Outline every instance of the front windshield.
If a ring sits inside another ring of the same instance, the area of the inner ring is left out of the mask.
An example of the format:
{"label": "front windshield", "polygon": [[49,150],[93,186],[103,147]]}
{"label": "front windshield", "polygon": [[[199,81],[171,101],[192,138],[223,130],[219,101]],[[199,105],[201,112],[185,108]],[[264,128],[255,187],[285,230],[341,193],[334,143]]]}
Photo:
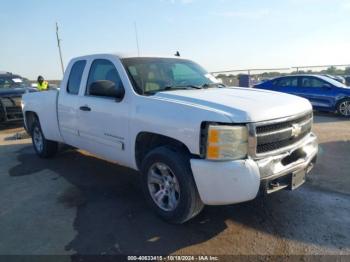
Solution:
{"label": "front windshield", "polygon": [[27,80],[15,75],[9,75],[11,76],[6,75],[4,76],[0,76],[0,88],[12,88],[25,87],[30,86],[30,84]]}
{"label": "front windshield", "polygon": [[150,95],[160,91],[168,91],[182,89],[208,87],[212,87],[219,83],[217,79],[211,75],[201,67],[195,63],[189,60],[174,58],[142,58],[137,57],[133,58],[126,58],[121,60],[133,83],[134,88],[137,93],[145,95]]}

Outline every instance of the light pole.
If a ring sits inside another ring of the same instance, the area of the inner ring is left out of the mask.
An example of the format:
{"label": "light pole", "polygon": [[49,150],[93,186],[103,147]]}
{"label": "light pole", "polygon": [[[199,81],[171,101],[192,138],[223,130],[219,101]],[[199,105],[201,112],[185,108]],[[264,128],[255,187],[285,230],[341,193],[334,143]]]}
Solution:
{"label": "light pole", "polygon": [[56,21],[56,33],[57,41],[59,52],[60,59],[62,72],[63,76],[64,74],[64,67],[61,48],[60,42],[62,40],[59,38],[58,29],[59,31],[58,24]]}

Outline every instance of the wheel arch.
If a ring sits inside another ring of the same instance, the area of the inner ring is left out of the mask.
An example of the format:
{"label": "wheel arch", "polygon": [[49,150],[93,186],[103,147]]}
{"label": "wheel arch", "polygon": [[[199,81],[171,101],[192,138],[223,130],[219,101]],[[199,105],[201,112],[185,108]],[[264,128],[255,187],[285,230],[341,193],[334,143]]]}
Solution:
{"label": "wheel arch", "polygon": [[344,101],[347,100],[349,100],[350,102],[350,95],[346,96],[343,96],[336,101],[335,106],[336,104],[336,109],[338,109],[339,104]]}
{"label": "wheel arch", "polygon": [[338,107],[340,103],[344,101],[345,100],[349,100],[350,102],[350,95],[345,95],[347,96],[342,96],[341,98],[336,101],[336,106]]}
{"label": "wheel arch", "polygon": [[142,161],[147,154],[154,149],[161,146],[169,146],[176,150],[183,151],[192,156],[197,157],[192,154],[187,146],[182,142],[176,139],[163,135],[151,132],[139,132],[136,137],[135,144],[135,160],[137,168],[140,170]]}
{"label": "wheel arch", "polygon": [[24,114],[24,122],[25,128],[29,135],[31,132],[32,126],[36,119],[37,120],[40,122],[40,121],[39,117],[37,113],[33,111],[26,111]]}

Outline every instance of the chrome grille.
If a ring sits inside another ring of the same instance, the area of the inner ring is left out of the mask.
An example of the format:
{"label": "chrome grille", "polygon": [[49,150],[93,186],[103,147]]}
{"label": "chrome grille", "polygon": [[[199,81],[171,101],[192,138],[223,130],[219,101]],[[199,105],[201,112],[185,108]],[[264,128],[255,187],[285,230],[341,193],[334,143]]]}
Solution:
{"label": "chrome grille", "polygon": [[291,119],[270,122],[270,123],[257,124],[255,128],[256,144],[255,154],[265,154],[276,150],[280,150],[289,146],[293,145],[301,140],[311,132],[312,124],[313,117],[311,111],[310,113]]}
{"label": "chrome grille", "polygon": [[257,126],[256,131],[257,134],[269,132],[271,132],[282,129],[286,128],[290,128],[292,124],[299,123],[309,120],[312,118],[312,113],[310,113],[305,115],[289,121],[282,122],[270,124],[263,125],[261,126]]}

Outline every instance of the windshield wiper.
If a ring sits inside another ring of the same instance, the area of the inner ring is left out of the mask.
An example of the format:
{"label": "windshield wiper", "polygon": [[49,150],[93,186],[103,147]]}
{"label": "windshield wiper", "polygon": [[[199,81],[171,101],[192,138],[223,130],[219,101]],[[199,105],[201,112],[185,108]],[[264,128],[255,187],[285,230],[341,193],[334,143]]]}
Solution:
{"label": "windshield wiper", "polygon": [[200,89],[204,88],[202,86],[192,85],[186,85],[172,86],[168,85],[170,86],[166,86],[161,90],[159,91],[167,90],[165,91],[173,90],[186,89],[190,88],[195,89]]}
{"label": "windshield wiper", "polygon": [[169,85],[167,86],[166,86],[161,89],[154,91],[143,92],[145,93],[143,94],[149,95],[153,95],[159,92],[166,91],[184,90],[185,89],[203,89],[203,87],[202,86],[192,85],[185,85],[173,86]]}
{"label": "windshield wiper", "polygon": [[204,84],[200,87],[205,88],[209,88],[215,86],[213,87],[218,87],[223,88],[227,86],[221,83],[206,83]]}
{"label": "windshield wiper", "polygon": [[146,92],[144,93],[147,94],[152,95],[158,92],[167,91],[171,91],[187,89],[205,89],[213,86],[223,88],[227,86],[221,83],[206,83],[200,86],[198,85],[191,85],[193,84],[185,85],[170,85],[166,86],[161,89],[156,91]]}

